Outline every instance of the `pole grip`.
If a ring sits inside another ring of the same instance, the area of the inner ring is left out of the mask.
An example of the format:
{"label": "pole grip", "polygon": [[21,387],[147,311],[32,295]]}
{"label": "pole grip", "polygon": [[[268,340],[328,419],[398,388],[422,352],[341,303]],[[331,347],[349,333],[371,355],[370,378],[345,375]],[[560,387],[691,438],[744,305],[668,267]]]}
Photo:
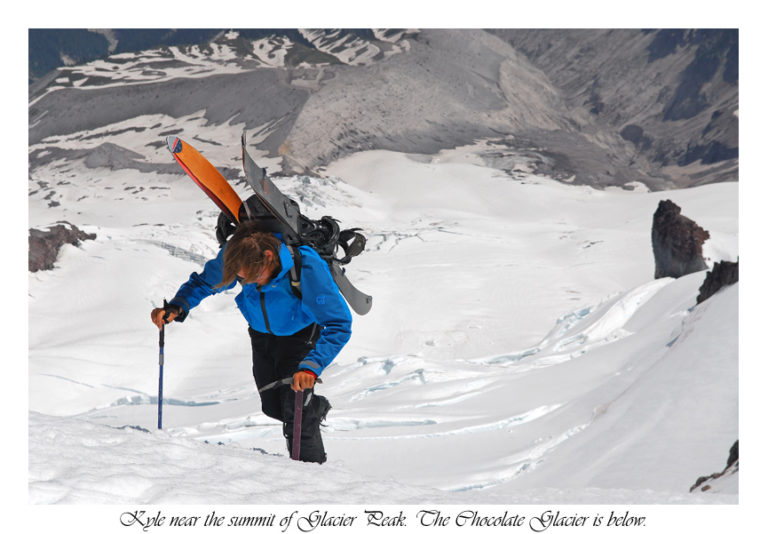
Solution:
{"label": "pole grip", "polygon": [[164,325],[160,328],[159,335],[159,365],[163,366],[164,362]]}

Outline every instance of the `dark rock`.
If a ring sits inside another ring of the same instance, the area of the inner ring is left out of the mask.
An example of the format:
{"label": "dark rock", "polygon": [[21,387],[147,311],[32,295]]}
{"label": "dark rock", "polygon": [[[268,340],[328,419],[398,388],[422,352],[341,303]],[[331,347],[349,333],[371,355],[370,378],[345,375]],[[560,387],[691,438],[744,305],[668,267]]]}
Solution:
{"label": "dark rock", "polygon": [[729,452],[729,456],[727,462],[727,467],[731,467],[735,462],[739,460],[739,444],[738,439],[732,446]]}
{"label": "dark rock", "polygon": [[96,239],[96,234],[89,234],[80,230],[75,226],[67,222],[63,222],[45,230],[29,229],[29,244],[28,267],[30,272],[52,269],[57,258],[61,246],[65,244],[79,245],[81,240]]}
{"label": "dark rock", "polygon": [[642,150],[646,150],[650,148],[652,144],[652,140],[647,136],[645,135],[643,130],[640,126],[634,125],[628,125],[622,129],[620,133],[621,137],[633,143],[637,147]]}
{"label": "dark rock", "polygon": [[714,142],[702,145],[689,146],[678,162],[680,166],[685,166],[698,160],[705,164],[710,164],[737,158],[739,153],[738,147],[728,147],[719,142],[715,141]]}
{"label": "dark rock", "polygon": [[738,262],[721,261],[716,263],[711,271],[707,273],[705,280],[699,290],[699,294],[697,298],[697,305],[713,295],[723,287],[734,284],[739,280],[739,269]]}
{"label": "dark rock", "polygon": [[685,44],[685,32],[681,29],[661,29],[655,35],[652,41],[647,48],[648,54],[648,62],[650,63],[674,53],[677,52],[678,48]]}
{"label": "dark rock", "polygon": [[[693,118],[702,111],[710,108],[712,104],[709,100],[705,88],[720,70],[724,71],[723,77],[727,84],[732,85],[738,82],[738,67],[734,65],[734,52],[738,58],[738,30],[729,29],[725,30],[701,30],[692,34],[692,40],[698,44],[694,59],[682,72],[680,76],[680,82],[672,98],[667,103],[665,107],[663,117],[665,121],[674,121]],[[726,66],[721,69],[721,63]]]}
{"label": "dark rock", "polygon": [[655,260],[655,278],[672,277],[677,278],[692,273],[705,270],[707,266],[702,255],[702,245],[709,237],[709,233],[687,217],[681,215],[681,208],[669,200],[661,201],[653,217],[652,236],[652,244]]}
{"label": "dark rock", "polygon": [[733,475],[739,471],[739,443],[737,439],[730,448],[726,468],[720,472],[710,474],[712,475],[699,477],[689,491],[692,492],[697,490],[704,492],[711,489],[711,482],[724,476],[729,475]]}

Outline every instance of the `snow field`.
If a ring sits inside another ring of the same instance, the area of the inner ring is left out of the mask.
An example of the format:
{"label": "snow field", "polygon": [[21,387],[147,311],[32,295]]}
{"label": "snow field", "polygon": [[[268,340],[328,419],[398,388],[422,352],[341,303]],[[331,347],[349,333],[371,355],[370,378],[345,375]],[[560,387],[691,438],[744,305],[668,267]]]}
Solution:
{"label": "snow field", "polygon": [[[216,212],[191,184],[157,174],[172,190],[147,190],[151,203],[134,199],[127,210],[73,210],[71,201],[50,209],[36,196],[30,197],[30,214],[53,221],[61,217],[99,236],[78,248],[65,246],[56,270],[29,275],[30,503],[260,504],[319,503],[438,503],[705,504],[738,502],[737,476],[707,495],[687,493],[697,477],[723,468],[730,444],[738,438],[738,286],[727,289],[699,307],[693,307],[704,272],[675,280],[654,280],[649,230],[657,201],[669,197],[711,234],[710,261],[738,258],[737,184],[719,184],[688,190],[653,193],[571,187],[532,175],[519,180],[479,164],[466,147],[431,159],[383,152],[357,154],[327,168],[328,179],[278,178],[278,187],[297,198],[308,216],[332,214],[346,226],[361,226],[368,237],[367,251],[348,266],[350,280],[375,298],[371,314],[354,318],[353,339],[325,373],[319,390],[334,404],[323,434],[330,460],[322,467],[288,463],[280,426],[262,414],[250,373],[250,349],[245,325],[228,292],[204,301],[183,324],[171,324],[166,331],[164,431],[157,431],[157,334],[148,313],[218,249],[213,233]],[[87,193],[99,191],[100,171],[80,169],[89,181]],[[296,480],[311,476],[317,492],[307,493]]]}

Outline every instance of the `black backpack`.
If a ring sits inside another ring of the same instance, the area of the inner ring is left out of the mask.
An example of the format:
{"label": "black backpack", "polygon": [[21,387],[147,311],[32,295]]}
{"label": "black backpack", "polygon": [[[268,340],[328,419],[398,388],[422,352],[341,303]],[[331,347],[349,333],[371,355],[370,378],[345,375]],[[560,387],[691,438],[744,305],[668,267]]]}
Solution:
{"label": "black backpack", "polygon": [[[266,209],[258,195],[254,194],[244,201],[238,216],[240,221],[258,221],[258,231],[281,234],[283,241],[291,252],[294,262],[294,269],[290,270],[291,286],[297,297],[301,299],[301,255],[294,248],[303,245],[311,246],[329,265],[333,275],[339,265],[345,265],[364,250],[366,241],[359,228],[340,230],[338,221],[327,215],[318,220],[313,220],[299,213],[299,231],[297,235]],[[216,235],[220,248],[224,245],[237,227],[225,213],[221,212],[217,220]],[[340,283],[340,288],[345,297],[355,309],[355,304],[350,299],[350,295],[345,294],[344,288]],[[290,198],[290,200],[298,212],[298,204]],[[338,256],[340,248],[343,256]]]}

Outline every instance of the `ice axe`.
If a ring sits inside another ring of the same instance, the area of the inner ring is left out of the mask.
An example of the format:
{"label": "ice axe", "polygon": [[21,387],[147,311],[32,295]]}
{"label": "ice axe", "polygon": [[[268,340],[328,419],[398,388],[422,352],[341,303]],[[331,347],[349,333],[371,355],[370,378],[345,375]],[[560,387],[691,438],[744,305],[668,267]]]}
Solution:
{"label": "ice axe", "polygon": [[[261,393],[278,386],[285,385],[291,385],[293,382],[293,377],[291,376],[283,379],[277,380],[266,385],[258,389],[258,392]],[[315,381],[315,383],[323,384],[322,379],[318,377]]]}
{"label": "ice axe", "polygon": [[293,439],[291,455],[291,459],[299,461],[300,453],[301,429],[304,393],[301,391],[296,391],[295,393],[293,427]]}
{"label": "ice axe", "polygon": [[[293,424],[293,438],[291,452],[291,459],[295,460],[299,460],[300,454],[301,429],[304,400],[304,396],[303,391],[295,392]],[[281,385],[290,385],[293,381],[293,377],[288,377],[269,383],[258,390],[260,393]],[[322,380],[318,377],[315,383],[322,383]]]}

